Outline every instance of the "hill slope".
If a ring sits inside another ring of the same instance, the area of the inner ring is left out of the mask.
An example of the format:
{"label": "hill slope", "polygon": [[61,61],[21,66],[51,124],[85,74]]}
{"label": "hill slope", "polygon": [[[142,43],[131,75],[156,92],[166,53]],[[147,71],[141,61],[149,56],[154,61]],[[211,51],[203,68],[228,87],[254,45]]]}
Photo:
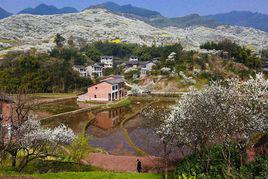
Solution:
{"label": "hill slope", "polygon": [[268,15],[259,13],[254,13],[247,11],[231,11],[233,12],[220,14],[206,16],[204,17],[213,20],[214,20],[219,23],[224,24],[234,25],[241,26],[250,27],[266,31],[267,33],[268,31]]}
{"label": "hill slope", "polygon": [[56,8],[58,7],[53,6],[49,6],[45,4],[41,4],[39,5],[35,8],[28,8],[23,10],[18,13],[19,14],[25,14],[42,15],[51,15],[58,14],[73,13],[78,12],[75,8],[69,7],[65,7],[61,9]]}
{"label": "hill slope", "polygon": [[150,45],[154,43],[159,45],[162,44],[173,43],[177,41],[176,37],[159,28],[156,28],[139,20],[127,18],[110,12],[104,9],[91,9],[78,13],[46,16],[26,15],[15,15],[0,21],[0,39],[6,39],[14,41],[23,48],[31,46],[38,48],[38,44],[44,50],[54,45],[53,41],[55,34],[60,33],[67,39],[72,36],[75,40],[76,43],[82,42],[91,42],[101,40],[113,40],[118,38],[122,41],[126,42]]}
{"label": "hill slope", "polygon": [[162,29],[154,27],[140,20],[129,18],[116,14],[104,9],[92,9],[77,13],[45,16],[33,15],[16,15],[0,20],[0,46],[11,47],[7,50],[27,50],[33,47],[39,50],[46,51],[55,45],[53,41],[56,34],[60,33],[68,40],[71,36],[75,44],[80,45],[96,41],[115,40],[118,42],[122,42],[135,43],[143,45],[156,45],[177,43],[180,42],[189,49],[198,49],[199,45],[207,41],[218,41],[227,38],[237,42],[242,45],[249,45],[257,49],[268,48],[268,33],[261,31],[255,29],[235,26],[221,26],[214,28],[199,26],[193,26],[185,28],[170,27]]}
{"label": "hill slope", "polygon": [[0,9],[0,19],[1,19],[11,16],[12,14],[1,8]]}

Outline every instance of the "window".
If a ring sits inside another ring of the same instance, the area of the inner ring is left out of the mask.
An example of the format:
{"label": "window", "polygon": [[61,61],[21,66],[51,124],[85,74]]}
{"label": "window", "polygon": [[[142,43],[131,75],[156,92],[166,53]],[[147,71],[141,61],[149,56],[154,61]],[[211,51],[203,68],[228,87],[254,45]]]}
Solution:
{"label": "window", "polygon": [[95,87],[95,90],[99,89],[97,88],[99,87]]}
{"label": "window", "polygon": [[112,90],[115,90],[115,86],[112,86]]}
{"label": "window", "polygon": [[97,95],[94,95],[94,98],[97,98]]}

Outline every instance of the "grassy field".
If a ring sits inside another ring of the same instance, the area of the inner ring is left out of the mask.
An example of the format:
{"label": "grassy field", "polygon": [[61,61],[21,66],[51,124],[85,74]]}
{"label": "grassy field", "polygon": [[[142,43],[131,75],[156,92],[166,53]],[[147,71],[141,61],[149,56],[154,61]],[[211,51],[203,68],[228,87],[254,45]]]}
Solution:
{"label": "grassy field", "polygon": [[51,174],[35,175],[38,177],[46,179],[56,178],[73,179],[79,178],[80,179],[88,178],[93,179],[161,179],[162,177],[161,175],[153,174],[144,174],[126,173],[121,173],[103,172],[82,172],[78,173],[72,172],[71,173],[67,172],[68,173],[54,173],[56,174],[49,173]]}
{"label": "grassy field", "polygon": [[118,173],[97,171],[93,171],[91,172],[68,172],[56,173],[36,174],[29,175],[17,174],[9,175],[1,174],[0,172],[0,178],[9,178],[15,176],[22,179],[25,178],[30,178],[49,179],[78,179],[76,178],[83,179],[161,179],[163,178],[162,175],[158,174],[147,174],[127,173]]}
{"label": "grassy field", "polygon": [[78,95],[75,93],[38,93],[33,95],[38,98],[62,98],[71,97],[75,97]]}

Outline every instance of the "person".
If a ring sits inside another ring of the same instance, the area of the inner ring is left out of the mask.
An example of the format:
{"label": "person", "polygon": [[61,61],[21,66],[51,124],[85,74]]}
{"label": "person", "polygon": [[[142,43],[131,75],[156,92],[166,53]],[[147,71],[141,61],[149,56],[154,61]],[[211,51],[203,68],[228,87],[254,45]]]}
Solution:
{"label": "person", "polygon": [[138,158],[137,161],[137,172],[140,173],[142,172],[142,165],[140,160]]}

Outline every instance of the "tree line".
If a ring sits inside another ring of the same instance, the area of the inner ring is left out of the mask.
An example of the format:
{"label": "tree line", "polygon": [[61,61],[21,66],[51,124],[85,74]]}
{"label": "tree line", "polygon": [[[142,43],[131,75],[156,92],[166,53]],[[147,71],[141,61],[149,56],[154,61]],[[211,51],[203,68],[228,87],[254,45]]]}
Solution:
{"label": "tree line", "polygon": [[48,93],[53,92],[67,92],[85,88],[93,82],[89,79],[80,77],[79,74],[72,69],[72,63],[64,58],[55,58],[51,55],[41,54],[36,55],[30,54],[23,54],[13,57],[9,60],[6,60],[0,67],[0,89],[7,92],[15,92],[21,90],[27,90],[33,92],[43,92]]}
{"label": "tree line", "polygon": [[205,43],[200,46],[201,49],[214,50],[219,50],[223,51],[228,52],[228,55],[233,58],[238,62],[243,64],[250,68],[260,71],[262,69],[263,65],[263,60],[255,55],[253,52],[253,51],[243,46],[241,46],[236,43],[231,41],[232,40],[225,39],[225,40],[218,42],[213,42],[213,41]]}

